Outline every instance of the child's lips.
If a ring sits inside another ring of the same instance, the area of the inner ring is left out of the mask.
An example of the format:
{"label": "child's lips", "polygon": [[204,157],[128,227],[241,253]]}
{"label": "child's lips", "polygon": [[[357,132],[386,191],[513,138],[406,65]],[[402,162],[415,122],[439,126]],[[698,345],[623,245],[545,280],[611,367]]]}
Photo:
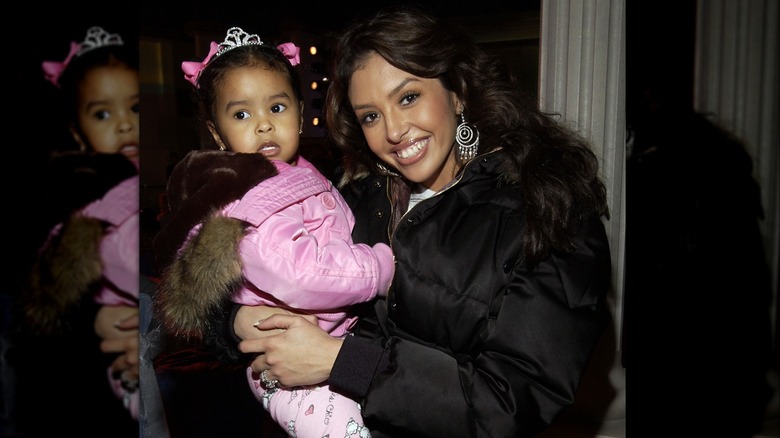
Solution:
{"label": "child's lips", "polygon": [[120,148],[119,152],[124,155],[130,157],[134,157],[138,155],[139,153],[139,149],[137,145],[124,145]]}
{"label": "child's lips", "polygon": [[260,147],[259,152],[262,154],[266,156],[273,156],[278,154],[281,149],[277,144],[273,143],[265,143]]}

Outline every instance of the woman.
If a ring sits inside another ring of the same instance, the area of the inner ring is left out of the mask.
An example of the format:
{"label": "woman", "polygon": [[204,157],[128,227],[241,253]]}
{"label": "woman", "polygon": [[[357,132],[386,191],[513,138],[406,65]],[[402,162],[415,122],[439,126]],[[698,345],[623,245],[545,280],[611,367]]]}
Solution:
{"label": "woman", "polygon": [[277,315],[262,319],[260,310],[244,307],[236,310],[233,328],[239,338],[250,339],[252,329],[286,329],[282,334],[240,343],[241,352],[258,354],[251,367],[286,387],[329,381],[331,387],[360,400],[365,421],[373,437],[472,436],[533,437],[547,427],[562,409],[571,404],[592,350],[611,318],[606,302],[610,276],[610,253],[601,218],[609,218],[605,187],[598,177],[598,161],[584,141],[522,98],[515,81],[494,58],[469,40],[466,33],[417,9],[388,10],[351,26],[339,38],[327,101],[327,123],[332,138],[346,154],[340,186],[357,219],[352,238],[357,242],[390,242],[396,258],[396,274],[387,298],[364,310],[354,335],[343,339],[332,338],[299,316]]}

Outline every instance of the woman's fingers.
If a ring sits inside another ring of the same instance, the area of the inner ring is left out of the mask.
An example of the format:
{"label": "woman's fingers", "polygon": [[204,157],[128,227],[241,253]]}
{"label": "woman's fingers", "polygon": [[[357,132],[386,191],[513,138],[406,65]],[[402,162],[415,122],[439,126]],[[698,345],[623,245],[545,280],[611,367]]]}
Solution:
{"label": "woman's fingers", "polygon": [[258,330],[282,329],[283,333],[261,339],[243,341],[238,345],[241,352],[258,354],[251,365],[253,372],[260,373],[268,369],[269,378],[278,379],[283,386],[295,386],[321,383],[327,379],[342,343],[342,339],[334,338],[304,317],[287,315],[275,315],[254,324]]}
{"label": "woman's fingers", "polygon": [[102,306],[98,311],[94,323],[94,328],[97,335],[103,339],[128,336],[128,330],[132,330],[138,327],[138,308],[131,306]]}

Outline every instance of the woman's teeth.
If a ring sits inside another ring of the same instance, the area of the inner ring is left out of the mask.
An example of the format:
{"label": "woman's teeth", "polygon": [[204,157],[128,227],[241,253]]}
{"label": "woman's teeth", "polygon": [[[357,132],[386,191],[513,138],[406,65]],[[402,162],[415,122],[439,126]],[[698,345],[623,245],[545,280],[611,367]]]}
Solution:
{"label": "woman's teeth", "polygon": [[409,147],[402,150],[395,152],[399,157],[403,159],[407,159],[412,157],[420,153],[420,152],[424,147],[427,143],[427,141],[419,141]]}

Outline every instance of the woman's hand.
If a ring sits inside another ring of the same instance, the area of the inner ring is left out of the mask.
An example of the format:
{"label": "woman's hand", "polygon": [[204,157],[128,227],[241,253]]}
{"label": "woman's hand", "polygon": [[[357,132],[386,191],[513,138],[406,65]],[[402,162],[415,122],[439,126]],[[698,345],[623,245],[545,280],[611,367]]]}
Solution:
{"label": "woman's hand", "polygon": [[119,305],[104,305],[99,309],[95,318],[94,327],[96,334],[102,339],[112,339],[133,336],[137,336],[139,325],[139,311],[138,307]]}
{"label": "woman's hand", "polygon": [[139,374],[139,315],[137,307],[123,306],[103,306],[98,312],[95,321],[95,332],[103,339],[100,345],[101,351],[105,353],[114,353],[118,354],[111,366],[112,373],[120,374],[124,372],[126,378],[137,379]]}
{"label": "woman's hand", "polygon": [[258,321],[266,319],[271,316],[276,314],[293,315],[290,311],[277,307],[241,305],[237,313],[234,322],[234,330],[237,336],[243,340],[256,339],[276,334],[283,333],[282,329],[259,330],[254,326]]}
{"label": "woman's hand", "polygon": [[[254,372],[259,373],[266,370],[268,379],[278,379],[281,385],[288,387],[321,383],[329,378],[331,370],[344,340],[332,337],[308,319],[301,316],[276,314],[254,324],[257,330],[282,329],[282,333],[260,339],[244,340],[238,345],[241,352],[259,354],[251,365]],[[236,325],[242,316],[237,315]]]}
{"label": "woman's hand", "polygon": [[125,378],[137,380],[139,375],[139,340],[137,335],[129,337],[109,339],[101,342],[100,347],[101,351],[105,353],[120,353],[111,365],[111,371],[115,374],[124,374]]}

